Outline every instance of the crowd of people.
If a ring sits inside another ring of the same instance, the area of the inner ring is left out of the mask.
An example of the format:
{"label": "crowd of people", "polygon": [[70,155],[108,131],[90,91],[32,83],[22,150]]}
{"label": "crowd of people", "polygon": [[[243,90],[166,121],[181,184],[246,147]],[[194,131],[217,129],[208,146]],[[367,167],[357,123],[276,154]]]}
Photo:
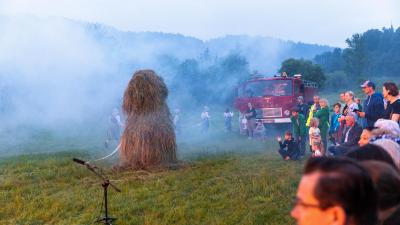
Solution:
{"label": "crowd of people", "polygon": [[[328,225],[336,224],[341,225],[400,225],[400,130],[399,126],[400,100],[398,89],[394,83],[389,82],[384,84],[382,94],[376,91],[374,83],[367,81],[360,86],[367,96],[363,104],[357,103],[353,92],[348,91],[339,95],[342,102],[334,103],[332,112],[329,111],[327,100],[314,96],[314,104],[308,108],[303,107],[302,99],[299,99],[299,105],[292,110],[292,116],[293,134],[289,131],[285,133],[285,140],[278,139],[280,148],[279,152],[285,160],[295,160],[304,155],[304,140],[308,134],[311,156],[305,164],[302,177],[300,181],[291,215],[299,224],[305,225],[309,224]],[[328,144],[326,140],[331,140]]]}
{"label": "crowd of people", "polygon": [[[400,97],[398,88],[396,84],[391,82],[384,83],[382,89],[382,93],[375,90],[375,84],[371,81],[367,80],[360,86],[366,96],[362,106],[361,102],[357,103],[354,92],[350,91],[342,92],[339,97],[341,99],[333,105],[330,111],[328,100],[314,95],[311,107],[304,103],[303,97],[298,97],[298,105],[291,110],[291,122],[293,130],[290,134],[295,143],[294,148],[289,151],[287,146],[278,141],[280,146],[279,151],[283,158],[287,160],[289,159],[296,160],[306,155],[306,139],[308,139],[310,152],[312,157],[325,156],[343,156],[359,147],[369,143],[377,145],[384,146],[387,150],[389,145],[400,151],[398,129],[399,131],[400,101]],[[386,151],[393,152],[391,149]],[[395,160],[399,161],[400,157]],[[287,136],[288,132],[284,134]]]}
{"label": "crowd of people", "polygon": [[[284,138],[278,137],[279,153],[284,160],[296,160],[306,157],[308,150],[311,156],[305,164],[302,176],[297,191],[291,215],[300,225],[400,225],[400,219],[400,97],[397,85],[391,82],[383,83],[382,93],[375,90],[375,84],[368,80],[363,83],[361,87],[366,96],[363,102],[355,97],[354,91],[347,91],[340,94],[339,101],[333,104],[331,110],[327,99],[314,96],[312,104],[306,104],[302,96],[298,97],[296,106],[291,109],[291,119],[292,130],[284,132]],[[239,115],[240,131],[250,139],[257,138],[264,140],[266,132],[262,121],[257,120],[257,113],[252,104],[248,102],[248,110]],[[109,121],[110,125],[105,144],[107,148],[111,140],[118,141],[123,124],[118,110],[114,109]],[[200,115],[201,121],[199,125],[202,133],[207,133],[210,126],[209,108],[205,105]],[[223,114],[226,132],[231,132],[233,113],[230,109],[226,109]],[[180,122],[180,109],[175,109],[171,118],[177,134],[182,133]]]}

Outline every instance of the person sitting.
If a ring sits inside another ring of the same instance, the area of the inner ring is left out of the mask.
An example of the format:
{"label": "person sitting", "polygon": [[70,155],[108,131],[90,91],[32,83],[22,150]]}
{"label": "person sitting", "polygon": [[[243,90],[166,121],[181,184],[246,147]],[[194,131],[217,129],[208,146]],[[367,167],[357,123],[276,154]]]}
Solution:
{"label": "person sitting", "polygon": [[299,184],[293,209],[291,211],[291,216],[296,220],[297,224],[306,225],[376,225],[378,221],[378,196],[370,175],[366,169],[353,160],[344,158],[320,157],[316,157],[308,160],[304,168],[303,175]]}
{"label": "person sitting", "polygon": [[357,147],[358,147],[358,143],[362,132],[362,128],[357,124],[356,124],[354,115],[350,114],[348,114],[345,118],[346,123],[346,127],[343,133],[342,139],[343,143],[332,146],[328,148],[328,151],[334,155],[337,156],[343,155],[351,149]]}
{"label": "person sitting", "polygon": [[372,127],[366,127],[362,132],[360,136],[360,139],[358,143],[360,147],[361,147],[369,143],[372,137],[372,131],[376,128]]}
{"label": "person sitting", "polygon": [[379,120],[375,122],[374,127],[376,128],[372,131],[372,135],[374,138],[377,137],[384,136],[394,138],[400,138],[400,128],[399,124],[394,121],[386,119],[379,119]]}
{"label": "person sitting", "polygon": [[381,147],[391,156],[393,160],[396,165],[396,167],[400,169],[400,145],[391,139],[387,138],[381,138],[370,142],[373,144],[377,145]]}
{"label": "person sitting", "polygon": [[400,176],[399,172],[389,165],[383,162],[371,160],[362,162],[361,165],[365,167],[368,171],[370,175],[378,193],[378,212],[379,224],[386,225],[398,225],[400,222]]}
{"label": "person sitting", "polygon": [[281,136],[277,138],[279,144],[280,150],[279,148],[279,153],[285,161],[290,159],[293,160],[297,160],[300,154],[297,143],[294,140],[290,131],[286,131],[284,136],[285,140],[282,142]]}

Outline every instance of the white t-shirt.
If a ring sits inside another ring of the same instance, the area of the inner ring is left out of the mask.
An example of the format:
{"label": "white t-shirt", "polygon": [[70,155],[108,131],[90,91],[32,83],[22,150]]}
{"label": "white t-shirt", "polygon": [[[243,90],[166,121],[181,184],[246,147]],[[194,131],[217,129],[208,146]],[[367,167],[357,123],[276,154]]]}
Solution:
{"label": "white t-shirt", "polygon": [[204,119],[209,119],[210,118],[208,112],[202,112],[201,115],[201,119],[206,120]]}
{"label": "white t-shirt", "polygon": [[355,119],[356,122],[358,119],[358,114],[352,111],[355,109],[359,110],[358,104],[354,102],[349,105],[348,106],[348,115],[353,115]]}
{"label": "white t-shirt", "polygon": [[310,127],[309,130],[310,141],[310,145],[314,144],[313,143],[313,139],[312,136],[316,137],[320,136],[320,132],[321,133],[319,128]]}
{"label": "white t-shirt", "polygon": [[233,112],[227,112],[229,113],[225,112],[224,113],[224,118],[233,117]]}

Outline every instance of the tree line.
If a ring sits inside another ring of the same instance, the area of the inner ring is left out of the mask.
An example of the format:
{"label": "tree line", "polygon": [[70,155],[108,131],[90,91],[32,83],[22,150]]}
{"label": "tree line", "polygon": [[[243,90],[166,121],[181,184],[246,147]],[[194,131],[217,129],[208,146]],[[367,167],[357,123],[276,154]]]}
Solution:
{"label": "tree line", "polygon": [[[360,34],[355,34],[346,40],[347,46],[345,49],[336,48],[332,50],[315,56],[313,60],[289,58],[283,62],[277,72],[281,73],[285,72],[290,76],[297,74],[302,74],[304,79],[317,82],[323,88],[336,90],[350,87],[358,84],[365,79],[371,79],[378,80],[382,77],[389,79],[398,79],[400,72],[400,27],[396,30],[392,28],[372,29]],[[216,103],[226,103],[231,102],[234,96],[234,88],[241,82],[252,77],[248,61],[246,57],[236,52],[220,58],[210,56],[208,50],[205,50],[203,54],[195,59],[187,59],[183,61],[171,63],[171,59],[167,59],[169,66],[173,65],[174,77],[169,83],[172,94],[177,93],[185,93],[197,102],[206,104],[211,102]]]}

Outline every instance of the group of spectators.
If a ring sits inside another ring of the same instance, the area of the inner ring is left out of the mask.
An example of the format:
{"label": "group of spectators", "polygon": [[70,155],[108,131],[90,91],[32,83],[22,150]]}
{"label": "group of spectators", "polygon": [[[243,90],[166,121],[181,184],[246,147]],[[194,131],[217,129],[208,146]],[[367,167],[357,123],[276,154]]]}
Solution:
{"label": "group of spectators", "polygon": [[[396,84],[391,82],[384,83],[382,89],[382,93],[375,91],[375,84],[368,80],[363,83],[361,87],[366,96],[363,104],[355,102],[355,94],[351,91],[347,91],[340,94],[340,101],[334,104],[331,111],[329,108],[329,104],[327,100],[318,96],[314,96],[312,105],[305,104],[302,96],[298,97],[298,105],[291,110],[291,114],[292,132],[286,132],[284,142],[278,140],[280,147],[279,151],[283,158],[295,160],[302,157],[306,154],[306,140],[308,139],[310,151],[312,156],[342,156],[348,153],[352,150],[368,143],[388,146],[398,144],[399,137],[394,130],[398,129],[400,113],[400,98],[398,88]],[[289,141],[296,144],[290,144],[293,148],[289,148]]]}
{"label": "group of spectators", "polygon": [[[334,103],[332,112],[328,109],[326,100],[315,96],[313,107],[304,107],[300,98],[298,107],[292,110],[292,116],[293,132],[286,132],[284,142],[279,140],[281,156],[286,159],[297,159],[297,155],[304,154],[303,141],[309,135],[312,157],[306,162],[301,180],[299,184],[291,216],[300,224],[305,225],[309,224],[328,225],[400,225],[400,130],[399,126],[400,100],[398,89],[396,84],[389,82],[384,84],[382,93],[376,92],[374,82],[366,81],[360,86],[367,96],[362,106],[355,101],[353,92],[348,91],[340,95],[342,103]],[[326,143],[326,139],[330,139],[331,147]]]}

